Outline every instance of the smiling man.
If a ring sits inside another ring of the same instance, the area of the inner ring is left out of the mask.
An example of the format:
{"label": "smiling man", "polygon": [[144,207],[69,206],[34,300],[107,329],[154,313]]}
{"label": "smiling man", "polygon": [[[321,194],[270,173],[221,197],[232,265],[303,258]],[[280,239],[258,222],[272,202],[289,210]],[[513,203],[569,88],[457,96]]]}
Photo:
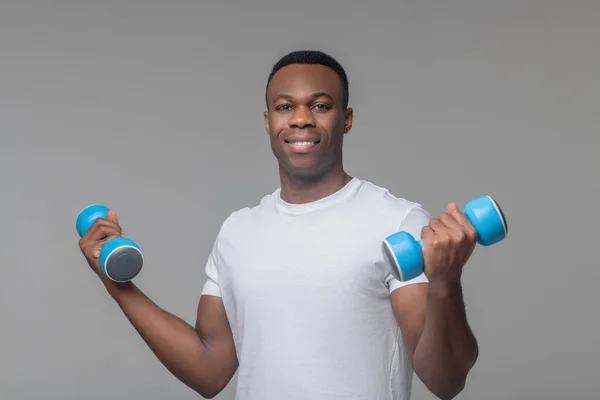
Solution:
{"label": "smiling man", "polygon": [[[344,69],[330,56],[318,51],[291,52],[275,64],[267,82],[264,120],[272,150],[278,163],[281,187],[259,200],[258,204],[232,212],[221,226],[205,267],[207,278],[199,303],[195,328],[155,305],[132,283],[114,283],[103,276],[96,256],[105,241],[122,233],[113,210],[105,220],[99,220],[80,241],[83,253],[117,303],[158,358],[176,377],[204,397],[215,397],[238,371],[236,400],[409,400],[413,371],[438,398],[451,399],[462,390],[478,355],[477,345],[466,319],[460,284],[462,270],[476,243],[476,232],[462,213],[451,203],[446,211],[434,219],[419,204],[391,194],[388,190],[346,173],[343,166],[343,139],[352,127],[353,113],[349,103],[348,81]],[[401,229],[424,238],[425,274],[403,283],[393,278],[382,248],[383,239]]]}
{"label": "smiling man", "polygon": [[353,112],[348,106],[348,89],[345,71],[333,59],[320,53],[310,52],[291,53],[276,64],[268,80],[266,97],[267,109],[264,114],[266,129],[270,136],[272,150],[279,163],[281,183],[281,198],[291,203],[304,203],[313,201],[326,196],[336,191],[351,178],[343,171],[342,152],[343,136],[351,129]]}

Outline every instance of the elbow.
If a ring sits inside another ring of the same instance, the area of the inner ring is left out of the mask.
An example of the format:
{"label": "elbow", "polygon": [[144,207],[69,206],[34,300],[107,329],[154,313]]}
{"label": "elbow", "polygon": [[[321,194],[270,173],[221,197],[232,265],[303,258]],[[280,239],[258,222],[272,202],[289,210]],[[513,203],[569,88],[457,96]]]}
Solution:
{"label": "elbow", "polygon": [[223,382],[214,382],[208,385],[205,385],[201,387],[194,387],[195,392],[199,394],[202,398],[209,399],[214,398],[221,393],[228,384],[228,379]]}
{"label": "elbow", "polygon": [[433,395],[442,400],[451,400],[456,397],[465,389],[469,374],[474,364],[474,360],[473,362],[461,368],[457,366],[451,369],[454,373],[444,373],[440,374],[436,377],[430,375],[428,380],[424,382]]}
{"label": "elbow", "polygon": [[199,391],[198,390],[196,391],[200,396],[201,398],[206,399],[211,399],[217,396],[216,395],[216,394],[211,393],[213,392],[209,392]]}
{"label": "elbow", "polygon": [[465,363],[460,368],[457,364],[453,369],[455,372],[431,385],[430,391],[441,400],[452,400],[457,396],[465,389],[468,377],[477,360],[479,352],[476,346],[473,355],[470,361]]}
{"label": "elbow", "polygon": [[421,380],[432,394],[441,400],[451,400],[455,398],[465,389],[468,377],[469,369],[464,369],[461,372],[457,372],[456,369],[450,369],[455,372],[450,373],[449,370],[445,372],[438,371],[437,373],[421,374]]}
{"label": "elbow", "polygon": [[[421,380],[432,394],[441,400],[451,400],[455,398],[465,389],[468,377],[478,358],[479,354],[477,346],[475,345],[470,359],[466,357],[461,360],[455,360],[451,362],[447,362],[439,363],[434,367],[431,362],[427,365],[423,359],[416,358],[413,364],[417,367],[415,371]],[[443,364],[444,366],[438,365]]]}
{"label": "elbow", "polygon": [[193,381],[188,386],[204,399],[213,399],[223,391],[227,387],[235,372],[235,368],[228,370],[210,371],[214,373],[207,373],[201,376],[197,375]]}
{"label": "elbow", "polygon": [[202,398],[209,399],[215,398],[218,395],[226,388],[230,381],[233,375],[232,373],[227,373],[225,374],[220,374],[220,376],[213,376],[209,379],[205,379],[203,384],[198,384],[193,387],[194,391],[199,394]]}
{"label": "elbow", "polygon": [[451,400],[456,397],[465,389],[469,374],[473,366],[473,363],[461,369],[455,368],[461,372],[456,372],[448,374],[444,377],[440,376],[436,379],[431,379],[425,384],[431,392],[433,394],[441,400]]}
{"label": "elbow", "polygon": [[195,390],[202,398],[207,399],[211,399],[217,396],[223,389],[224,388],[218,388],[214,387],[216,388],[207,388],[197,389]]}
{"label": "elbow", "polygon": [[223,384],[216,382],[195,382],[192,384],[188,384],[189,387],[200,396],[205,399],[211,399],[217,396],[225,387],[227,383]]}
{"label": "elbow", "polygon": [[457,379],[435,387],[429,387],[430,392],[441,400],[452,400],[462,392],[465,387],[466,383],[466,379]]}

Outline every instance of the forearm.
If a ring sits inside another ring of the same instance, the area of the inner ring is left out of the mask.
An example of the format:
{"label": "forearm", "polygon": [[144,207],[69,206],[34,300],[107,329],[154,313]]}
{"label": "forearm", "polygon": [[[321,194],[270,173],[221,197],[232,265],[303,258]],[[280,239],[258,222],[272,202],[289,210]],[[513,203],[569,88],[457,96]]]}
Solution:
{"label": "forearm", "polygon": [[425,326],[414,353],[414,365],[416,373],[435,395],[441,398],[452,398],[458,394],[464,386],[468,372],[473,366],[478,355],[478,348],[476,340],[469,326],[467,321],[461,286],[457,284],[446,284],[431,282],[428,293]]}
{"label": "forearm", "polygon": [[172,374],[189,387],[205,397],[210,397],[221,389],[220,383],[223,379],[215,361],[218,357],[209,351],[209,347],[201,338],[194,328],[181,319],[160,308],[132,283],[115,287],[107,286],[108,291],[117,303],[125,315],[142,338],[159,360]]}

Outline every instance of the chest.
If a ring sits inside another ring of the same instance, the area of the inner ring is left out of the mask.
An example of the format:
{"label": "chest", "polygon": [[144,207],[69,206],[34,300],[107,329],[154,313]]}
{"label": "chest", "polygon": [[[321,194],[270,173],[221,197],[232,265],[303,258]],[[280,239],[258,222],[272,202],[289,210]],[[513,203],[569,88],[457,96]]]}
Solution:
{"label": "chest", "polygon": [[232,238],[223,253],[222,285],[232,292],[238,300],[253,299],[263,299],[268,302],[286,298],[301,298],[308,295],[326,301],[334,298],[338,301],[349,296],[364,295],[381,296],[386,294],[384,283],[387,267],[384,262],[381,244],[385,233],[378,227],[360,219],[342,220],[326,220],[316,218],[300,220],[291,219],[274,224],[264,224],[245,236]]}

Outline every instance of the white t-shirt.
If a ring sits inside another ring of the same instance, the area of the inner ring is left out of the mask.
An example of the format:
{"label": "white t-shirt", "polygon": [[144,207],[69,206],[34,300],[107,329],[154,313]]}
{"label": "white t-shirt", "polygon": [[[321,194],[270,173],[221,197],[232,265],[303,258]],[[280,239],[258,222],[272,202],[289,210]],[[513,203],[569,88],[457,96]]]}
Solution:
{"label": "white t-shirt", "polygon": [[385,260],[382,244],[385,237],[402,229],[419,238],[422,227],[430,222],[431,215],[417,203],[393,196],[389,191],[355,177],[339,191],[325,198],[306,204],[289,204],[280,199],[280,189],[262,198],[258,205],[233,212],[222,225],[206,265],[207,280],[201,294],[222,297],[232,330],[239,362],[236,393],[236,400],[406,400],[410,398],[413,374],[398,325],[391,310],[390,292],[405,285],[428,281],[424,275],[403,283],[394,279]]}

